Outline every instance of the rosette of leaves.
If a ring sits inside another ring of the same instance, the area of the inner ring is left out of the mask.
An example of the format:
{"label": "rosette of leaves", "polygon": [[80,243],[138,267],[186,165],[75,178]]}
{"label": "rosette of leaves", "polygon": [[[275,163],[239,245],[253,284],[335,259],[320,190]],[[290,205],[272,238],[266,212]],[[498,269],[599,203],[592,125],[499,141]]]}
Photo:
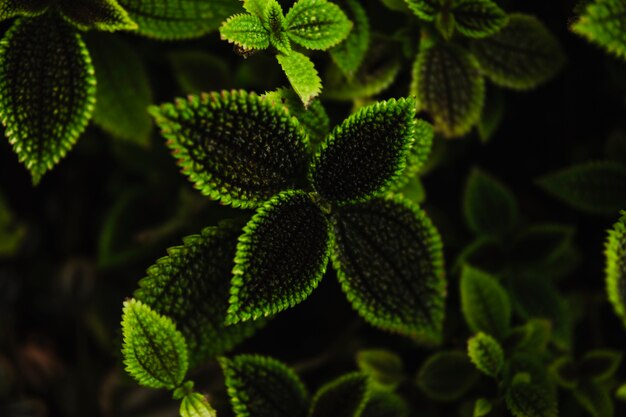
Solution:
{"label": "rosette of leaves", "polygon": [[565,57],[559,42],[539,20],[533,16],[522,14],[507,14],[493,0],[405,0],[418,18],[425,22],[421,43],[413,68],[412,94],[417,96],[420,109],[429,113],[434,120],[435,129],[445,137],[457,137],[465,135],[480,121],[485,103],[485,78],[500,87],[516,90],[530,90],[551,79],[564,65]]}
{"label": "rosette of leaves", "polygon": [[0,20],[16,18],[0,44],[0,117],[5,128],[5,133],[19,159],[31,173],[34,185],[38,183],[43,175],[62,159],[74,145],[86,127],[94,110],[96,98],[96,81],[92,61],[80,31],[92,30],[111,31],[136,29],[136,25],[116,0],[94,0],[89,2],[62,0],[52,2],[17,0],[2,0],[0,4]]}
{"label": "rosette of leaves", "polygon": [[321,92],[322,87],[321,80],[313,63],[306,55],[294,49],[296,45],[303,48],[313,50],[326,50],[342,42],[350,32],[352,24],[343,11],[335,4],[326,0],[299,0],[289,9],[286,16],[277,0],[245,0],[243,4],[248,14],[237,14],[227,19],[220,28],[221,38],[234,44],[237,51],[244,56],[254,51],[272,48],[277,54],[277,59],[293,88],[306,106]]}
{"label": "rosette of leaves", "polygon": [[415,102],[411,99],[389,100],[362,108],[331,131],[314,155],[307,154],[309,140],[301,124],[279,102],[242,91],[223,91],[194,96],[150,109],[184,173],[202,193],[225,204],[257,210],[239,238],[236,250],[226,323],[231,324],[273,315],[305,300],[322,279],[330,259],[343,289],[352,305],[363,318],[374,326],[421,340],[438,341],[441,332],[446,288],[441,240],[438,233],[423,210],[399,195],[390,194],[403,180],[407,172],[414,174],[428,156],[432,140],[432,128],[416,118]]}

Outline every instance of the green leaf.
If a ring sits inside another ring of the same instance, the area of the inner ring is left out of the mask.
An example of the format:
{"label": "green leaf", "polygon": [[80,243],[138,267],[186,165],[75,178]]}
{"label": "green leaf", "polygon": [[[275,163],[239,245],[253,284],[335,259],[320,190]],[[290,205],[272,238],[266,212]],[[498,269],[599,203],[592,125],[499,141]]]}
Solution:
{"label": "green leaf", "polygon": [[316,155],[310,171],[310,178],[317,192],[326,200],[342,204],[366,200],[381,195],[394,186],[404,173],[407,161],[413,146],[421,155],[422,162],[426,159],[432,143],[423,135],[417,135],[417,123],[415,117],[415,102],[411,99],[391,99],[360,109],[357,113],[353,114],[333,130]]}
{"label": "green leaf", "polygon": [[614,417],[614,405],[607,389],[599,385],[592,382],[583,382],[574,389],[574,396],[581,406],[593,417]]}
{"label": "green leaf", "polygon": [[320,94],[322,87],[321,81],[312,61],[307,56],[295,51],[291,51],[288,55],[282,54],[277,55],[277,59],[285,73],[291,85],[302,101],[305,106],[309,105],[312,99]]}
{"label": "green leaf", "polygon": [[622,320],[626,326],[626,211],[622,211],[622,215],[620,219],[608,233],[605,252],[606,260],[606,286],[609,300],[613,306],[615,312]]}
{"label": "green leaf", "polygon": [[463,35],[472,38],[483,38],[494,34],[501,30],[508,22],[508,17],[505,11],[500,8],[496,3],[490,0],[455,0],[452,10],[456,24],[456,30]]}
{"label": "green leaf", "polygon": [[243,6],[246,11],[261,18],[261,17],[265,16],[265,11],[267,7],[270,0],[243,0]]}
{"label": "green leaf", "polygon": [[480,332],[468,340],[468,355],[470,359],[479,370],[485,374],[494,378],[498,376],[504,365],[504,352],[501,346],[496,339],[484,333]]}
{"label": "green leaf", "polygon": [[370,381],[368,377],[361,373],[349,373],[325,385],[317,391],[313,399],[309,413],[309,417],[349,416],[350,417],[361,417],[371,394]]}
{"label": "green leaf", "polygon": [[335,4],[325,0],[298,0],[288,11],[285,18],[285,26],[287,34],[292,41],[308,49],[325,50],[334,46],[346,39],[352,27],[352,24],[343,11]]}
{"label": "green leaf", "polygon": [[518,221],[518,208],[516,198],[509,189],[499,181],[475,167],[470,173],[465,190],[464,203],[464,212],[467,223],[471,230],[478,235],[495,236],[502,235],[512,230]]}
{"label": "green leaf", "polygon": [[493,408],[492,404],[487,399],[483,398],[478,398],[480,399],[477,399],[474,405],[473,413],[473,417],[483,417],[491,413],[491,412]]}
{"label": "green leaf", "polygon": [[135,299],[131,299],[124,302],[122,325],[122,330],[124,341],[122,351],[127,372],[132,376],[142,385],[152,388],[164,388],[172,390],[178,387],[183,383],[188,367],[188,360],[187,349],[184,337],[177,329],[172,320],[153,311],[150,307]]}
{"label": "green leaf", "polygon": [[567,389],[572,389],[577,385],[579,378],[579,372],[578,368],[574,362],[570,357],[564,356],[554,361],[550,366],[550,370],[553,377],[560,386]]}
{"label": "green leaf", "polygon": [[409,417],[409,408],[405,400],[397,394],[390,392],[373,392],[361,416],[362,417]]}
{"label": "green leaf", "polygon": [[226,0],[117,0],[120,5],[127,11],[131,19],[138,24],[137,34],[161,40],[170,40],[196,38],[204,35],[217,29],[228,17],[241,12],[241,5],[240,1]]}
{"label": "green leaf", "polygon": [[611,53],[626,59],[626,25],[624,19],[624,15],[626,15],[626,3],[619,0],[597,0],[592,3],[588,4],[584,13],[571,27],[572,31],[584,37],[590,41],[603,47]]}
{"label": "green leaf", "polygon": [[4,36],[0,45],[0,117],[5,128],[5,133],[19,159],[31,173],[34,185],[38,183],[43,175],[62,159],[74,145],[86,127],[94,109],[96,89],[94,71],[88,52],[80,35],[70,26],[52,14],[46,14],[41,17],[18,19]]}
{"label": "green leaf", "polygon": [[417,384],[422,391],[429,397],[439,401],[453,401],[459,399],[472,388],[481,375],[470,361],[466,353],[461,351],[442,351],[430,356],[422,365],[417,376]]}
{"label": "green leaf", "polygon": [[180,409],[180,413],[181,417],[216,417],[217,415],[216,411],[213,409],[204,395],[197,393],[190,393],[184,397],[181,403]]}
{"label": "green leaf", "polygon": [[621,384],[617,389],[615,395],[617,399],[623,402],[626,401],[626,384]]}
{"label": "green leaf", "polygon": [[533,352],[541,352],[545,351],[552,335],[552,325],[549,320],[538,318],[540,319],[531,318],[522,326],[517,327],[512,330],[506,340],[506,344],[517,350]]}
{"label": "green leaf", "polygon": [[428,21],[433,21],[436,15],[441,8],[441,2],[438,0],[405,0],[411,10],[421,19]]}
{"label": "green leaf", "polygon": [[441,12],[436,16],[435,21],[435,26],[443,38],[447,41],[451,39],[454,33],[455,25],[455,16],[448,12]]}
{"label": "green leaf", "polygon": [[85,30],[94,29],[104,31],[132,30],[137,29],[137,25],[129,16],[126,10],[121,7],[116,0],[92,0],[88,1],[80,0],[60,0],[59,2],[61,15],[69,22],[81,30]]}
{"label": "green leaf", "polygon": [[235,224],[225,223],[217,227],[207,227],[200,234],[188,236],[183,241],[185,245],[168,248],[168,256],[161,258],[147,270],[147,276],[139,282],[140,288],[133,294],[137,299],[150,306],[156,311],[171,318],[186,339],[192,365],[227,351],[253,333],[260,323],[256,322],[229,326],[224,325],[227,313],[231,274],[238,238],[242,229]]}
{"label": "green leaf", "polygon": [[518,352],[513,352],[507,359],[505,366],[503,382],[504,386],[509,386],[513,385],[520,380],[519,376],[525,376],[521,380],[527,383],[530,382],[539,390],[543,391],[549,402],[557,402],[557,388],[552,379],[547,365],[543,356],[534,353]]}
{"label": "green leaf", "polygon": [[482,143],[487,144],[497,132],[501,125],[504,118],[505,110],[505,103],[504,96],[501,90],[492,86],[486,90],[487,92],[485,102],[481,116],[481,117],[477,125],[478,134]]}
{"label": "green leaf", "polygon": [[308,141],[304,132],[295,119],[291,117],[283,106],[277,105],[252,93],[241,91],[225,91],[193,96],[149,109],[159,126],[182,170],[202,193],[223,203],[245,208],[258,207],[278,192],[292,188],[296,177],[304,173],[307,156]]}
{"label": "green leaf", "polygon": [[330,251],[330,225],[326,217],[304,191],[286,191],[275,196],[258,209],[256,213],[244,228],[244,233],[239,240],[231,285],[227,323],[231,324],[274,314],[293,306],[306,299],[317,286],[325,273]]}
{"label": "green leaf", "polygon": [[289,54],[291,51],[291,44],[287,33],[285,29],[286,23],[285,17],[281,6],[277,0],[270,0],[266,6],[263,19],[264,24],[270,36],[270,43],[275,49],[284,54]]}
{"label": "green leaf", "polygon": [[603,350],[594,350],[587,353],[582,359],[580,363],[580,371],[582,376],[594,381],[599,382],[607,380],[613,376],[617,371],[623,359],[623,355],[620,351],[601,349]]}
{"label": "green leaf", "polygon": [[506,404],[508,408],[515,417],[558,417],[557,403],[547,392],[540,387],[531,383],[523,381],[520,381],[511,385],[506,394]]}
{"label": "green leaf", "polygon": [[364,373],[370,376],[372,381],[376,386],[386,390],[393,391],[405,379],[404,370],[404,365],[401,357],[387,350],[379,349],[371,349],[369,350],[362,350],[357,353],[357,362],[360,370]]}
{"label": "green leaf", "polygon": [[511,314],[511,303],[505,290],[501,287],[496,278],[482,271],[466,265],[463,269],[460,282],[461,294],[461,306],[466,322],[473,332],[481,331],[491,335],[501,340],[507,336],[510,330]]}
{"label": "green leaf", "polygon": [[91,53],[97,80],[96,106],[93,116],[93,122],[115,137],[144,145],[148,143],[153,125],[146,109],[152,102],[152,93],[146,68],[135,50],[119,36],[96,33],[89,33],[86,37],[86,41]]}
{"label": "green leaf", "polygon": [[220,28],[220,32],[221,38],[245,50],[262,49],[268,48],[270,43],[270,36],[259,17],[248,14],[240,14],[229,17]]}
{"label": "green leaf", "polygon": [[49,2],[48,0],[2,0],[0,3],[0,21],[9,19],[20,16],[34,17],[42,14],[47,10]]}
{"label": "green leaf", "polygon": [[352,29],[345,40],[330,50],[330,55],[337,66],[348,79],[352,79],[363,62],[366,56],[370,43],[370,24],[365,10],[358,0],[346,0],[345,2],[348,7],[349,12],[349,17],[354,21],[354,25]]}
{"label": "green leaf", "polygon": [[306,417],[309,395],[300,379],[295,372],[280,362],[272,358],[255,355],[240,355],[230,359],[220,357],[220,363],[224,372],[227,389],[236,417]]}
{"label": "green leaf", "polygon": [[550,33],[543,23],[533,16],[521,14],[511,14],[507,25],[501,30],[495,34],[483,39],[472,41],[471,49],[479,63],[483,73],[497,85],[517,90],[525,90],[534,88],[552,79],[562,68],[565,64],[566,60],[562,47],[556,37]]}
{"label": "green leaf", "polygon": [[424,212],[398,195],[387,200],[377,199],[365,203],[344,206],[334,211],[332,216],[335,235],[335,243],[332,259],[342,287],[353,307],[366,321],[377,327],[430,343],[436,343],[440,340],[443,325],[446,284],[444,274],[442,245],[438,232]]}
{"label": "green leaf", "polygon": [[575,209],[594,214],[600,214],[613,215],[626,206],[626,166],[614,162],[605,161],[601,162],[593,162],[576,165],[548,175],[538,180],[538,184],[547,192]]}
{"label": "green leaf", "polygon": [[413,66],[413,79],[411,87],[411,93],[417,96],[419,109],[428,112],[434,119],[435,130],[447,137],[463,136],[477,123],[481,116],[485,95],[485,85],[478,62],[474,56],[458,45],[451,43],[440,42],[422,47]]}

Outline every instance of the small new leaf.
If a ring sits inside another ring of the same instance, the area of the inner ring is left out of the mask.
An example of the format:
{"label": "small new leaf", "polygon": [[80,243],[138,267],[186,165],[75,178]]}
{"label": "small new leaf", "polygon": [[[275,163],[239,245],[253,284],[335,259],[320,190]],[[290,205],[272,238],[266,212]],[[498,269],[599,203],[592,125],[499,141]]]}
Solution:
{"label": "small new leaf", "polygon": [[189,393],[182,400],[180,408],[180,413],[181,417],[216,417],[217,413],[212,407],[204,395],[197,393]]}
{"label": "small new leaf", "polygon": [[343,376],[327,384],[318,390],[313,399],[309,413],[309,417],[347,416],[354,417],[361,417],[369,399],[371,394],[371,383],[368,376],[361,373],[352,373]]}
{"label": "small new leaf", "polygon": [[309,105],[312,99],[320,94],[322,87],[322,83],[312,61],[305,55],[292,50],[289,54],[281,54],[277,55],[277,59],[295,92],[297,93],[305,106]]}
{"label": "small new leaf", "polygon": [[498,376],[504,365],[504,352],[501,346],[496,339],[484,333],[480,332],[478,334],[468,340],[468,355],[470,359],[479,370],[485,374],[494,378]]}
{"label": "small new leaf", "polygon": [[358,0],[345,0],[349,10],[349,16],[354,21],[354,25],[344,42],[341,43],[330,50],[331,57],[335,63],[346,77],[350,80],[354,76],[364,60],[369,48],[370,40],[370,24],[365,10]]}
{"label": "small new leaf", "polygon": [[606,286],[609,299],[616,313],[626,326],[626,211],[622,211],[622,216],[609,232],[605,250],[606,262]]}
{"label": "small new leaf", "polygon": [[291,8],[288,12],[285,18],[285,25],[287,34],[292,41],[308,49],[325,50],[338,44],[344,40],[348,35],[352,27],[352,24],[343,11],[337,5],[326,0],[298,0]]}
{"label": "small new leaf", "polygon": [[222,39],[234,44],[244,50],[265,49],[269,47],[270,41],[270,36],[259,17],[248,14],[239,14],[231,17],[223,23],[220,29],[220,34]]}
{"label": "small new leaf", "polygon": [[609,379],[616,373],[622,361],[623,356],[621,352],[612,350],[594,350],[587,353],[582,359],[579,366],[581,376],[596,382],[601,382]]}
{"label": "small new leaf", "polygon": [[539,386],[526,381],[522,378],[518,378],[507,391],[506,396],[506,404],[508,408],[515,417],[558,417],[557,401],[550,394]]}
{"label": "small new leaf", "polygon": [[416,382],[420,389],[429,397],[439,401],[453,401],[461,397],[472,388],[481,375],[470,361],[466,353],[461,351],[443,351],[430,356],[422,365],[418,373]]}
{"label": "small new leaf", "polygon": [[291,52],[291,44],[287,33],[285,29],[286,22],[281,5],[279,4],[277,0],[270,0],[266,6],[263,18],[263,23],[269,34],[270,38],[270,43],[279,53],[287,54]]}
{"label": "small new leaf", "polygon": [[223,358],[219,360],[225,376],[225,383],[236,417],[306,417],[309,395],[299,377],[289,368],[282,363],[272,358],[255,355],[240,355],[231,359]]}
{"label": "small new leaf", "polygon": [[0,0],[0,21],[6,20],[20,16],[32,17],[40,15],[47,10],[49,2],[48,0]]}
{"label": "small new leaf", "polygon": [[441,7],[441,2],[438,0],[405,0],[411,10],[421,19],[428,21],[433,21],[436,15]]}
{"label": "small new leaf", "polygon": [[478,398],[474,404],[473,415],[473,417],[483,417],[491,413],[493,407],[490,401],[484,398]]}
{"label": "small new leaf", "polygon": [[626,60],[626,21],[624,17],[626,14],[626,3],[620,0],[597,0],[588,4],[584,14],[573,24],[571,28],[574,32],[603,47],[612,53]]}
{"label": "small new leaf", "polygon": [[452,9],[456,25],[456,30],[463,35],[472,38],[483,38],[495,34],[506,25],[508,21],[508,17],[505,11],[500,8],[496,3],[490,0],[456,0]]}
{"label": "small new leaf", "polygon": [[304,191],[287,191],[275,196],[259,209],[244,229],[244,233],[239,240],[231,285],[227,323],[231,324],[274,314],[293,306],[306,299],[317,286],[325,273],[330,251],[330,225],[325,215]]}
{"label": "small new leaf", "polygon": [[181,385],[186,374],[188,366],[187,348],[184,337],[176,328],[172,320],[153,311],[146,305],[135,299],[131,299],[124,302],[122,329],[124,341],[122,351],[127,372],[137,380],[141,385],[151,388],[164,388],[172,390]]}
{"label": "small new leaf", "polygon": [[543,23],[533,16],[521,14],[511,14],[507,25],[494,35],[481,39],[472,41],[471,49],[478,62],[483,73],[497,85],[517,90],[526,90],[534,88],[548,81],[556,75],[565,64],[566,60],[562,47],[556,37],[545,27]]}
{"label": "small new leaf", "polygon": [[265,16],[265,11],[270,0],[243,0],[243,6],[246,11],[251,14],[261,17]]}
{"label": "small new leaf", "polygon": [[129,16],[126,10],[121,7],[116,0],[92,0],[88,1],[80,0],[59,0],[60,11],[62,16],[69,22],[81,30],[86,30],[93,29],[111,32],[121,30],[132,30],[137,29],[137,25]]}

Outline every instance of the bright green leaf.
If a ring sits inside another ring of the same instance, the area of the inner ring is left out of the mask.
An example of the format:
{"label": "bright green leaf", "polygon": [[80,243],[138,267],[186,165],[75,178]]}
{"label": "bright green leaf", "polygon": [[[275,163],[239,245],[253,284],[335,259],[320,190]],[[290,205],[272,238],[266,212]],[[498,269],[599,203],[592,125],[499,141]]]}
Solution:
{"label": "bright green leaf", "polygon": [[616,313],[626,325],[626,211],[622,211],[622,216],[609,232],[605,250],[606,262],[606,286],[609,299]]}
{"label": "bright green leaf", "polygon": [[0,116],[5,127],[5,133],[22,163],[31,172],[33,183],[37,184],[43,175],[58,163],[74,145],[86,127],[94,108],[96,91],[94,71],[89,54],[81,37],[70,25],[50,14],[46,14],[40,17],[17,20],[5,35],[0,44]]}
{"label": "bright green leaf", "polygon": [[351,373],[343,376],[325,385],[317,391],[313,399],[309,413],[309,417],[319,417],[340,416],[361,417],[371,394],[370,381],[368,377],[361,373]]}
{"label": "bright green leaf", "polygon": [[345,40],[330,50],[331,57],[337,66],[348,79],[352,79],[361,65],[366,56],[370,43],[370,24],[365,10],[358,0],[346,0],[349,16],[354,22],[354,26]]}
{"label": "bright green leaf", "polygon": [[506,404],[508,408],[515,417],[558,417],[557,401],[550,396],[545,390],[531,382],[520,381],[511,385],[506,394]]}
{"label": "bright green leaf", "polygon": [[473,387],[481,375],[470,361],[466,353],[461,351],[442,351],[430,356],[422,365],[417,376],[417,384],[422,391],[429,397],[439,401],[453,401],[460,398]]}
{"label": "bright green leaf", "polygon": [[220,34],[222,39],[234,44],[244,50],[265,49],[269,47],[270,41],[270,37],[267,31],[263,25],[259,17],[248,14],[240,14],[232,16],[224,22],[220,28]]}
{"label": "bright green leaf", "polygon": [[379,349],[370,349],[357,352],[357,362],[360,370],[364,373],[370,376],[375,385],[387,390],[393,391],[405,378],[404,371],[404,365],[401,357],[387,350]]}
{"label": "bright green leaf", "polygon": [[493,377],[497,377],[504,365],[504,352],[501,346],[496,339],[484,333],[480,332],[478,334],[468,340],[468,355],[470,359],[479,370],[489,376]]}
{"label": "bright green leaf", "polygon": [[483,38],[492,35],[502,29],[508,23],[508,17],[505,11],[500,8],[496,3],[490,0],[455,0],[452,10],[456,24],[456,29],[463,35],[472,38]]}
{"label": "bright green leaf", "polygon": [[583,357],[580,362],[580,368],[581,376],[597,382],[605,381],[613,376],[617,371],[623,359],[623,355],[620,351],[602,349],[600,350],[594,350],[587,353]]}
{"label": "bright green leaf", "polygon": [[286,29],[285,31],[286,22],[281,5],[279,4],[277,0],[270,0],[266,6],[263,19],[264,25],[268,31],[271,45],[282,54],[289,54],[291,51],[291,44]]}
{"label": "bright green leaf", "polygon": [[433,21],[436,15],[441,8],[441,4],[440,0],[405,0],[411,10],[421,19],[428,21]]}
{"label": "bright green leaf", "polygon": [[361,416],[362,417],[409,417],[409,408],[407,403],[400,395],[390,392],[373,392]]}
{"label": "bright green leaf", "polygon": [[491,413],[493,407],[490,401],[484,398],[481,398],[477,399],[474,405],[473,413],[472,417],[483,417]]}
{"label": "bright green leaf", "polygon": [[126,10],[121,7],[116,0],[59,0],[60,11],[62,16],[70,23],[74,25],[81,30],[96,29],[102,31],[132,30],[137,29],[137,25],[129,16]]}
{"label": "bright green leaf", "polygon": [[285,73],[291,85],[306,107],[308,106],[312,99],[320,94],[322,87],[321,81],[312,61],[307,56],[295,51],[293,51],[286,55],[282,54],[277,55],[277,59]]}
{"label": "bright green leaf", "polygon": [[591,416],[596,417],[614,417],[614,406],[613,401],[609,393],[608,389],[592,382],[584,382],[579,384],[573,392],[576,399]]}
{"label": "bright green leaf", "polygon": [[626,14],[626,3],[620,0],[597,0],[587,5],[584,13],[579,20],[574,23],[571,28],[574,32],[603,47],[612,53],[622,58],[626,59],[626,20],[623,18]]}
{"label": "bright green leaf", "polygon": [[133,299],[124,302],[122,329],[124,341],[122,351],[127,372],[132,376],[142,385],[152,388],[164,388],[172,390],[180,386],[186,374],[188,366],[188,360],[187,349],[184,337],[177,329],[172,320],[155,312],[140,301]]}
{"label": "bright green leaf", "polygon": [[181,417],[217,417],[217,413],[212,407],[204,395],[197,393],[190,393],[184,397],[181,403],[180,409],[180,413]]}
{"label": "bright green leaf", "polygon": [[20,16],[24,16],[31,17],[40,15],[47,10],[49,2],[48,0],[0,0],[0,21],[9,19]]}
{"label": "bright green leaf", "polygon": [[352,24],[343,11],[337,5],[326,0],[298,0],[288,11],[285,18],[285,25],[287,34],[292,41],[308,49],[325,50],[338,44],[347,37],[352,27]]}

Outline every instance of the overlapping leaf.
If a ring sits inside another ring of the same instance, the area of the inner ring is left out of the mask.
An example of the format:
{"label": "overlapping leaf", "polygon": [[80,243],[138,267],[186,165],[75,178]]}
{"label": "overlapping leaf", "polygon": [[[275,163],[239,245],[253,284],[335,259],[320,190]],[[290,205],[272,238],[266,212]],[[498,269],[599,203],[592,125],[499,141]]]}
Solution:
{"label": "overlapping leaf", "polygon": [[284,54],[287,54],[291,52],[291,42],[285,29],[286,24],[286,20],[281,6],[277,0],[271,0],[266,3],[263,19],[264,25],[267,29],[270,37],[270,43],[275,49]]}
{"label": "overlapping leaf", "polygon": [[309,417],[347,416],[356,417],[361,416],[371,395],[371,390],[369,378],[365,375],[361,373],[352,373],[343,376],[327,384],[318,390],[313,399],[309,413]]}
{"label": "overlapping leaf", "polygon": [[622,212],[622,216],[609,232],[605,250],[606,262],[606,286],[609,299],[616,313],[626,325],[626,212]]}
{"label": "overlapping leaf", "polygon": [[262,49],[268,48],[270,43],[270,37],[259,17],[248,14],[239,14],[231,17],[223,23],[220,28],[220,32],[222,39],[226,40],[245,50]]}
{"label": "overlapping leaf", "polygon": [[365,10],[358,0],[346,0],[349,17],[354,21],[354,25],[352,29],[345,40],[330,50],[330,53],[333,60],[347,78],[351,79],[355,74],[361,65],[368,51],[370,42],[370,24]]}
{"label": "overlapping leaf", "polygon": [[278,192],[291,188],[296,178],[302,175],[305,169],[306,151],[308,144],[305,134],[297,122],[284,108],[254,94],[241,91],[204,94],[151,108],[151,112],[166,138],[183,171],[203,194],[235,206],[256,207]]}
{"label": "overlapping leaf", "polygon": [[121,7],[116,0],[92,0],[88,1],[82,0],[58,0],[61,13],[70,23],[82,30],[95,29],[103,31],[132,30],[137,29],[137,25],[129,16],[126,10]]}
{"label": "overlapping leaf", "polygon": [[588,4],[584,14],[572,26],[572,30],[593,42],[606,48],[609,52],[626,59],[626,19],[623,18],[626,14],[626,3],[620,0],[596,0]]}
{"label": "overlapping leaf", "polygon": [[3,0],[0,4],[0,21],[13,18],[19,16],[27,16],[31,17],[39,15],[46,11],[49,3],[48,0]]}
{"label": "overlapping leaf", "polygon": [[492,35],[502,29],[506,24],[508,20],[507,15],[496,3],[490,0],[455,0],[452,10],[455,20],[455,28],[463,35],[472,38],[482,38]]}
{"label": "overlapping leaf", "polygon": [[411,10],[421,19],[428,21],[433,21],[441,6],[440,0],[405,0]]}
{"label": "overlapping leaf", "polygon": [[312,61],[305,55],[292,50],[289,54],[281,54],[277,55],[277,59],[289,81],[295,91],[301,99],[305,106],[308,106],[312,99],[320,94],[322,87],[321,80],[316,70]]}
{"label": "overlapping leaf", "polygon": [[285,17],[285,26],[287,34],[292,41],[308,49],[324,50],[336,45],[345,39],[352,28],[352,24],[343,11],[337,5],[326,0],[298,0],[289,10]]}

